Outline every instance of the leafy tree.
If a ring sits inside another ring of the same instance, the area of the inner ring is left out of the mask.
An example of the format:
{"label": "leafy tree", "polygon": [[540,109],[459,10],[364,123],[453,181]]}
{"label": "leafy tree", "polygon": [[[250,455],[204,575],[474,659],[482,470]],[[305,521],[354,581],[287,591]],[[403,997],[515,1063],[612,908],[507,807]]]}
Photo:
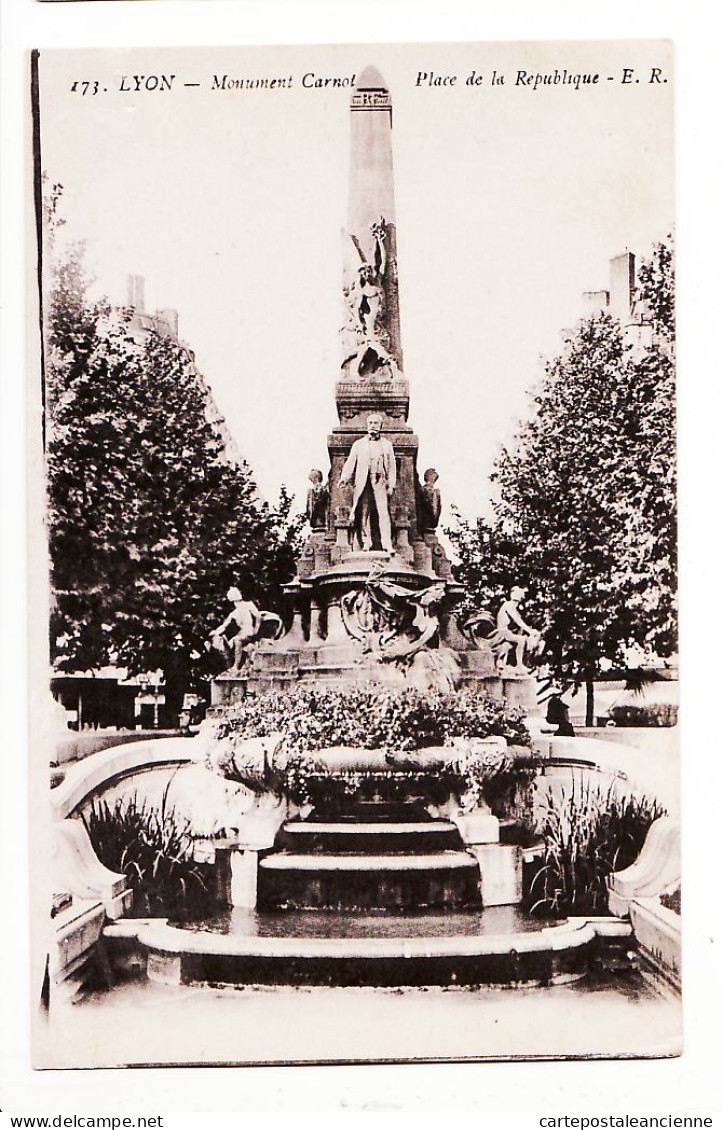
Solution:
{"label": "leafy tree", "polygon": [[460,519],[451,534],[460,562],[456,572],[476,606],[498,605],[503,591],[516,582],[528,587],[530,616],[545,629],[545,660],[557,678],[588,686],[588,724],[593,720],[592,684],[602,665],[625,665],[627,650],[634,645],[649,657],[673,655],[676,647],[676,555],[673,254],[670,242],[658,245],[651,260],[641,266],[638,308],[648,320],[639,343],[628,342],[619,323],[606,312],[584,320],[574,331],[561,354],[547,364],[532,415],[498,459],[493,477],[500,489],[493,522],[472,524]]}
{"label": "leafy tree", "polygon": [[646,313],[654,330],[654,344],[667,352],[672,358],[675,348],[675,294],[674,243],[672,233],[665,240],[655,245],[651,259],[642,261],[638,274],[638,286],[637,299],[642,312]]}
{"label": "leafy tree", "polygon": [[298,524],[289,519],[290,498],[284,491],[278,507],[261,502],[248,465],[227,461],[221,436],[207,419],[205,396],[190,351],[175,339],[158,332],[133,333],[130,311],[112,310],[106,301],[90,301],[80,245],[54,253],[47,304],[46,348],[48,519],[54,605],[50,622],[56,665],[61,669],[91,669],[114,662],[136,673],[160,669],[166,674],[167,698],[178,709],[183,692],[207,674],[212,665],[203,643],[225,612],[225,592],[232,583],[265,607],[281,609],[281,584],[293,577]]}

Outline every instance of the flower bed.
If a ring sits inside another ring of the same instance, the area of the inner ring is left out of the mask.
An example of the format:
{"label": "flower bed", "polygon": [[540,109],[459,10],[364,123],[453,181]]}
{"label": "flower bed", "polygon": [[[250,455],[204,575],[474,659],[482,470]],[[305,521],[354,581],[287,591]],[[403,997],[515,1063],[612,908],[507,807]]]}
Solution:
{"label": "flower bed", "polygon": [[678,709],[677,705],[665,703],[658,704],[613,706],[610,711],[610,717],[617,727],[671,727],[676,725],[678,721]]}
{"label": "flower bed", "polygon": [[287,749],[304,752],[335,746],[344,746],[402,752],[443,745],[450,739],[460,737],[503,737],[508,744],[530,746],[530,736],[524,725],[524,712],[518,708],[509,708],[494,700],[482,698],[472,691],[449,694],[411,689],[396,693],[370,688],[350,690],[303,689],[259,695],[228,708],[222,716],[213,720],[213,733],[219,739],[230,738],[235,741],[283,732]]}
{"label": "flower bed", "polygon": [[[393,693],[374,689],[354,690],[302,690],[258,696],[231,707],[210,723],[213,766],[226,776],[257,789],[277,792],[296,804],[331,805],[374,796],[395,800],[414,795],[439,806],[454,796],[465,810],[485,805],[488,791],[498,804],[528,788],[532,777],[530,742],[522,711],[467,691],[452,695],[414,690]],[[524,768],[519,765],[520,753],[527,759]],[[376,751],[375,755],[359,756],[360,751]]]}

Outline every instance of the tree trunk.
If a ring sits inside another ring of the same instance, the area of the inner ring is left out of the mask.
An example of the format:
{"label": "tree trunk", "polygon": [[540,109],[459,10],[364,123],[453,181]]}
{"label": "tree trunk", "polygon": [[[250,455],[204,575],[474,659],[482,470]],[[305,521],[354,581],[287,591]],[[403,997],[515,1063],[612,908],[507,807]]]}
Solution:
{"label": "tree trunk", "polygon": [[592,679],[587,679],[585,683],[586,691],[586,719],[585,723],[586,727],[593,727],[595,723],[594,704],[594,683]]}
{"label": "tree trunk", "polygon": [[179,649],[173,652],[166,664],[164,669],[166,714],[171,716],[166,718],[166,725],[177,725],[179,716],[182,709],[184,696],[188,689],[190,674],[190,658],[186,650]]}

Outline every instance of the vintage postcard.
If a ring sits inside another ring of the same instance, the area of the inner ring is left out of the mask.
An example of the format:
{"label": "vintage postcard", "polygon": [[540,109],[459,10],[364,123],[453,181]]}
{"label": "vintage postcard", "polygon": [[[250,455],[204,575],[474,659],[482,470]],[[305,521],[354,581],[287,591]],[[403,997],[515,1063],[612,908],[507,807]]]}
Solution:
{"label": "vintage postcard", "polygon": [[31,56],[33,251],[29,285],[39,313],[30,383],[35,591],[32,632],[36,1067],[65,1067],[678,1056],[681,1049],[681,883],[679,847],[672,48],[665,40],[185,49],[41,50]]}

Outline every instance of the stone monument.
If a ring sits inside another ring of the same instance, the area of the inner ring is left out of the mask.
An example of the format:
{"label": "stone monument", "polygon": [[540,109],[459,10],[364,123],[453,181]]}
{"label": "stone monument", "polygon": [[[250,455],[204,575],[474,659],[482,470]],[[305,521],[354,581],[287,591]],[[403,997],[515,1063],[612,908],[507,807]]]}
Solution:
{"label": "stone monument", "polygon": [[297,577],[285,588],[288,601],[287,630],[282,639],[259,641],[244,668],[221,677],[214,683],[214,705],[229,703],[249,692],[277,689],[299,683],[345,687],[377,682],[389,688],[478,686],[484,693],[517,701],[526,697],[503,684],[489,642],[461,629],[454,612],[464,593],[453,579],[450,562],[436,532],[442,506],[435,469],[426,471],[422,485],[417,471],[418,439],[408,421],[410,399],[402,352],[392,153],[392,105],[390,93],[379,71],[368,67],[360,76],[351,99],[348,226],[343,235],[341,358],[334,390],[338,422],[327,439],[330,465],[326,485],[321,471],[313,470],[306,503],[310,530],[298,563]]}

